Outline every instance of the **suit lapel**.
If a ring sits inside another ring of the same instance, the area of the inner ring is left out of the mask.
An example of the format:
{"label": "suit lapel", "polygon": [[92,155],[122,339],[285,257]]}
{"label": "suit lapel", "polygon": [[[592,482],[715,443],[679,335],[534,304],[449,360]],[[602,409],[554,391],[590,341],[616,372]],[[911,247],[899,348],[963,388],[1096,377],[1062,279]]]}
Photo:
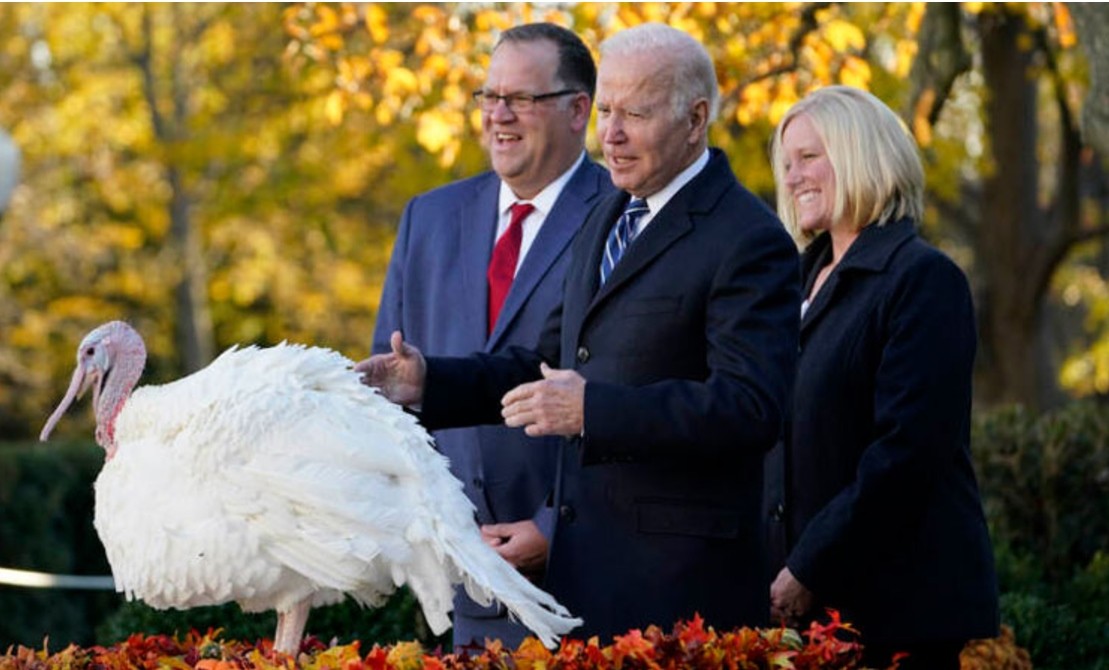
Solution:
{"label": "suit lapel", "polygon": [[[693,230],[692,215],[710,212],[734,178],[723,154],[713,149],[709,162],[701,172],[675,194],[627,249],[603,287],[596,293],[590,306],[591,311],[653,263],[670,246]],[[620,209],[612,215],[608,226],[594,243],[591,253],[595,268],[599,268],[601,255],[611,226],[622,211],[628,200],[626,195],[619,204]]]}
{"label": "suit lapel", "polygon": [[492,251],[498,218],[499,179],[491,172],[489,177],[481,184],[471,197],[463,202],[457,211],[461,224],[453,228],[461,235],[458,247],[461,251],[462,284],[458,297],[463,306],[460,312],[465,316],[465,322],[454,327],[464,328],[468,342],[486,342],[488,303],[488,288],[486,274]]}
{"label": "suit lapel", "polygon": [[[651,222],[647,229],[642,232],[627,249],[613,270],[608,280],[597,293],[593,302],[594,306],[602,302],[610,295],[620,290],[624,285],[649,266],[671,245],[692,230],[693,226],[686,212],[677,210],[668,204]],[[599,267],[601,256],[598,252],[596,265]]]}
{"label": "suit lapel", "polygon": [[[609,230],[628,202],[629,196],[620,190],[601,201],[584,225],[579,242],[575,245],[574,252],[578,257],[572,263],[565,283],[563,314],[563,341],[577,342],[587,314],[595,300],[599,284],[599,264]],[[563,359],[562,364],[567,366],[567,361]],[[568,354],[564,351],[564,359]]]}
{"label": "suit lapel", "polygon": [[503,338],[518,313],[537,286],[569,244],[589,213],[591,202],[599,192],[598,169],[588,160],[583,162],[561,193],[542,225],[515,277],[504,303],[495,328],[486,344],[485,351],[492,351]]}

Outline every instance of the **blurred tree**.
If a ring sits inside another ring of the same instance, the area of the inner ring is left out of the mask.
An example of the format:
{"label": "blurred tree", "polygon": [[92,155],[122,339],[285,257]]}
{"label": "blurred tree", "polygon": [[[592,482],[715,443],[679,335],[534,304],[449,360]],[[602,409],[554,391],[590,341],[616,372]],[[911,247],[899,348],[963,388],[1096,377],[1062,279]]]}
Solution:
{"label": "blurred tree", "polygon": [[[1035,407],[1050,399],[1056,383],[1044,326],[1044,309],[1053,277],[1078,243],[1101,236],[1103,231],[1082,217],[1080,183],[1090,180],[1076,121],[1085,79],[1069,14],[1059,3],[996,4],[714,3],[673,3],[613,4],[586,3],[537,11],[527,6],[423,7],[411,11],[423,24],[422,30],[451,53],[477,51],[480,63],[499,29],[527,20],[550,20],[572,27],[594,46],[614,32],[644,21],[662,21],[691,33],[705,44],[717,65],[723,96],[721,119],[713,128],[712,140],[729,154],[740,178],[769,200],[774,190],[765,155],[766,138],[785,110],[809,90],[831,82],[870,88],[902,113],[925,151],[932,205],[925,228],[972,272],[978,296],[982,341],[978,390],[982,402],[1018,401]],[[358,97],[389,82],[390,72],[369,65],[355,66],[367,53],[366,40],[381,44],[387,16],[373,5],[312,3],[290,10],[287,27],[309,59],[336,72],[339,85],[329,93],[335,123]],[[446,95],[431,105],[414,107],[417,123],[446,128],[451,115],[463,111],[465,95]],[[412,49],[403,63],[416,81],[434,80],[438,61]],[[453,147],[433,135],[420,143],[449,164],[453,159]],[[476,87],[472,66],[463,78],[449,78],[448,89],[463,82]],[[964,108],[943,116],[952,99]]]}
{"label": "blurred tree", "polygon": [[1016,8],[1005,5],[988,5],[973,17],[974,34],[980,45],[987,138],[991,159],[981,183],[981,208],[975,228],[979,323],[983,345],[979,392],[988,400],[1021,402],[1032,407],[1043,406],[1054,384],[1054,376],[1044,363],[1043,310],[1053,276],[1077,243],[1106,234],[1106,229],[1085,224],[1080,216],[1080,185],[1082,165],[1082,145],[1073,105],[1080,100],[1074,62],[1073,37],[1068,20],[1052,14],[1048,6]]}
{"label": "blurred tree", "polygon": [[1090,89],[1083,105],[1083,130],[1086,142],[1098,152],[1102,160],[1109,160],[1109,7],[1102,3],[1068,3],[1068,9],[1074,16],[1075,28],[1090,68]]}
{"label": "blurred tree", "polygon": [[[366,353],[394,224],[408,195],[478,168],[481,151],[463,148],[450,168],[440,167],[437,156],[417,148],[416,129],[400,122],[388,127],[355,112],[339,127],[328,122],[323,92],[334,86],[326,74],[298,71],[282,57],[289,39],[279,28],[285,7],[271,4],[132,5],[122,4],[28,5],[0,6],[0,125],[8,126],[24,153],[24,175],[0,231],[0,436],[32,435],[67,380],[76,344],[92,325],[113,318],[128,318],[143,332],[151,349],[147,381],[172,379],[207,361],[212,345],[290,340],[320,342],[359,358]],[[89,431],[71,423],[65,430]]]}
{"label": "blurred tree", "polygon": [[[870,89],[902,113],[924,149],[930,189],[925,232],[969,270],[977,291],[982,325],[981,399],[1040,402],[1055,380],[1050,365],[1028,365],[1045,348],[1045,304],[1052,310],[1091,307],[1091,333],[1102,332],[1095,314],[1109,312],[1109,287],[1100,294],[1088,278],[1105,276],[1098,240],[1105,209],[1096,196],[1094,162],[1077,133],[1086,75],[1067,10],[1059,4],[787,3],[489,4],[78,4],[62,6],[29,3],[0,6],[0,119],[23,149],[25,174],[0,231],[0,434],[29,434],[66,379],[74,344],[95,322],[122,317],[134,321],[151,345],[150,380],[171,379],[205,363],[213,350],[236,342],[315,341],[359,357],[365,353],[396,220],[410,195],[483,168],[484,158],[475,140],[480,117],[470,101],[500,30],[524,21],[549,20],[574,27],[591,46],[626,26],[649,20],[669,22],[704,41],[718,67],[724,103],[711,140],[726,151],[741,179],[769,201],[774,195],[765,146],[774,125],[790,105],[815,87],[838,82]],[[1104,390],[1109,390],[1109,355],[1090,363],[1087,339],[1080,339],[1066,381],[1072,389],[1095,388],[1093,370],[1104,369]]]}

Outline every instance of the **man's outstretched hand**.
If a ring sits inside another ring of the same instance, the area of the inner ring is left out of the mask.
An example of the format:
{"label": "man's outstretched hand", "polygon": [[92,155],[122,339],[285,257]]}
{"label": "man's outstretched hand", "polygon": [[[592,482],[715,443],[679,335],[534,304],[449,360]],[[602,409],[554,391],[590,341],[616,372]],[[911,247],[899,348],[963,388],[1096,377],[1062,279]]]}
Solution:
{"label": "man's outstretched hand", "polygon": [[533,382],[522,384],[507,393],[502,400],[502,414],[508,427],[523,427],[527,435],[534,437],[551,435],[574,436],[581,434],[584,423],[584,400],[586,380],[575,370],[552,369],[543,362],[540,367],[543,379]]}
{"label": "man's outstretched hand", "polygon": [[360,374],[362,383],[379,389],[386,398],[395,403],[406,406],[417,406],[422,402],[426,375],[426,362],[421,352],[415,347],[404,342],[401,331],[394,331],[390,337],[391,353],[376,354],[356,364],[353,369]]}

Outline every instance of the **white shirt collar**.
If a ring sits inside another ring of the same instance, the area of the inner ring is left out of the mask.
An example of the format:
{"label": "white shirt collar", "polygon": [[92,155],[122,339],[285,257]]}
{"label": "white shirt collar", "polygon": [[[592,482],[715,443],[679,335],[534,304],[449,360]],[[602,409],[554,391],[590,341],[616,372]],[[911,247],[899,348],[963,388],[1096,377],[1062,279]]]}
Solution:
{"label": "white shirt collar", "polygon": [[702,171],[709,161],[710,153],[707,147],[699,158],[677,175],[663,188],[646,198],[647,203],[650,211],[638,223],[638,230],[641,231],[654,216],[658,212],[663,208],[676,193]]}
{"label": "white shirt collar", "polygon": [[572,166],[544,188],[533,198],[526,200],[522,200],[515,195],[510,188],[502,179],[500,183],[498,211],[503,219],[510,207],[517,202],[530,202],[544,218],[551,211],[561,192],[585,158],[584,150]]}

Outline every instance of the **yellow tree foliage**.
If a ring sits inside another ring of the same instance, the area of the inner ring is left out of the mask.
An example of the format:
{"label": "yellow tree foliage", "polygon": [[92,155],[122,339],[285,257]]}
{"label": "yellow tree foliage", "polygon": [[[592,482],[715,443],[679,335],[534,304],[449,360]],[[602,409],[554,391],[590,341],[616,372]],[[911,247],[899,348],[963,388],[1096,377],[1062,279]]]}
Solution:
{"label": "yellow tree foliage", "polygon": [[[716,64],[722,91],[721,115],[710,141],[726,151],[742,181],[771,201],[773,184],[766,153],[770,131],[791,104],[816,87],[839,82],[870,89],[896,109],[904,109],[926,8],[924,3],[769,3],[389,4],[369,3],[239,4],[16,3],[0,6],[0,120],[24,153],[23,180],[0,224],[0,432],[8,436],[34,434],[42,414],[64,386],[76,342],[97,321],[124,317],[136,323],[151,347],[150,382],[174,378],[182,372],[174,324],[180,320],[173,291],[187,265],[172,249],[174,206],[186,206],[189,231],[199,237],[200,261],[217,350],[234,343],[298,340],[330,345],[357,359],[366,353],[396,223],[406,200],[417,193],[485,168],[478,141],[480,116],[472,101],[500,31],[524,22],[545,20],[571,27],[593,48],[614,32],[645,21],[667,22],[702,40]],[[930,191],[957,202],[962,184],[988,170],[981,138],[981,90],[969,81],[952,94],[939,121],[907,119],[926,146]],[[1080,106],[1083,74],[1067,12],[1058,4],[1031,3],[1018,10],[1056,35],[1068,101]],[[994,8],[982,5],[962,7],[964,17]]]}
{"label": "yellow tree foliage", "polygon": [[[471,133],[479,128],[480,118],[468,95],[479,87],[491,51],[501,30],[529,21],[549,21],[575,29],[592,49],[614,32],[648,21],[667,23],[702,40],[716,63],[722,91],[721,121],[713,130],[713,143],[725,149],[750,186],[764,193],[773,188],[765,159],[765,139],[770,129],[793,103],[814,87],[837,83],[869,88],[902,80],[915,54],[915,35],[924,3],[892,3],[876,6],[824,3],[582,3],[569,6],[430,4],[399,6],[364,3],[304,3],[285,9],[285,29],[291,40],[285,55],[297,71],[325,71],[333,84],[324,93],[330,123],[342,124],[349,114],[369,114],[379,125],[410,124],[417,128],[416,141],[445,167],[453,165]],[[874,68],[885,70],[884,80],[875,82]],[[753,151],[761,160],[750,160]]]}

